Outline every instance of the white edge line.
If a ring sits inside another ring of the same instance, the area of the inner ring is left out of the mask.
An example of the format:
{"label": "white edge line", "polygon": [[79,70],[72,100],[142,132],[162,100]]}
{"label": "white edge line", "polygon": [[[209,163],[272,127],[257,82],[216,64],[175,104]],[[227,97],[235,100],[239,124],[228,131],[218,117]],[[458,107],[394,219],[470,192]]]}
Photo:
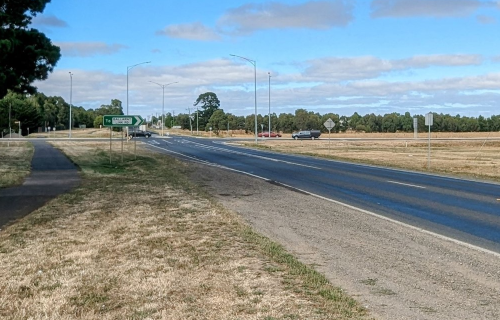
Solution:
{"label": "white edge line", "polygon": [[[238,154],[265,160],[268,161],[280,162],[288,164],[297,166],[306,167],[318,170],[323,170],[323,168],[309,165],[292,162],[284,160],[276,159],[265,156],[262,156],[235,150],[226,149],[219,147],[214,147],[196,142],[189,142],[194,143],[204,148],[212,148],[218,150],[222,150],[229,153]],[[226,144],[224,143],[218,143],[221,144]],[[246,149],[249,150],[254,150],[252,149]]]}
{"label": "white edge line", "polygon": [[388,180],[387,182],[389,183],[401,185],[417,188],[424,189],[426,189],[426,187],[422,186],[420,186],[412,184],[403,183],[395,181]]}
{"label": "white edge line", "polygon": [[[430,231],[404,223],[400,221],[383,216],[370,211],[359,208],[342,202],[328,198],[279,182],[277,182],[278,184],[294,190],[296,190],[317,198],[331,202],[345,207],[389,222],[429,235],[433,236],[439,239],[451,242],[474,250],[493,255],[500,259],[500,253],[477,246],[455,239]],[[211,163],[202,161],[198,159],[176,152],[152,145],[151,146],[192,159],[198,162],[231,171],[240,173],[266,181],[273,181],[267,178],[256,175],[250,173]]]}

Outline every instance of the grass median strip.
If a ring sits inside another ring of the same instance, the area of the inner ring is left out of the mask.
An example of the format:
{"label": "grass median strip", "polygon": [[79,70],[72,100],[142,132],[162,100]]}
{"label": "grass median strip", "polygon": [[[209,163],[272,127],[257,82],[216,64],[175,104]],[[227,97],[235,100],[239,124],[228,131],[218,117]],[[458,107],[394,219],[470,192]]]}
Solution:
{"label": "grass median strip", "polygon": [[57,198],[24,219],[0,232],[0,318],[11,319],[29,318],[66,319],[355,319],[365,319],[369,316],[357,302],[329,283],[325,277],[297,260],[279,245],[256,233],[233,214],[214,201],[188,179],[190,165],[171,158],[142,150],[134,162],[133,147],[127,146],[124,161],[109,164],[108,143],[59,142],[55,145],[61,149],[80,167],[83,178],[81,186],[73,192]]}
{"label": "grass median strip", "polygon": [[32,144],[28,142],[15,141],[9,142],[2,141],[0,144],[0,188],[4,188],[22,184],[25,177],[29,174],[31,161],[34,152],[34,148]]}

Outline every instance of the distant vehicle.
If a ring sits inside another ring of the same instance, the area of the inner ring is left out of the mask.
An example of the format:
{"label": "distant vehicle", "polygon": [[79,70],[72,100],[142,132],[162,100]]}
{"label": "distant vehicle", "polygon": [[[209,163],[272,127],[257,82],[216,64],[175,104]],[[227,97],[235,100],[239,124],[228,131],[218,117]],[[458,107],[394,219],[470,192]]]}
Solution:
{"label": "distant vehicle", "polygon": [[[262,133],[258,133],[258,137],[269,137],[269,132],[260,132]],[[281,134],[274,132],[271,131],[270,136],[270,137],[274,138],[275,137],[281,137]]]}
{"label": "distant vehicle", "polygon": [[138,137],[143,137],[150,138],[152,134],[152,132],[148,131],[141,130],[137,130],[133,131],[129,130],[128,135],[129,138]]}
{"label": "distant vehicle", "polygon": [[292,138],[296,140],[299,139],[312,139],[312,140],[316,139],[320,137],[321,133],[319,130],[307,130],[305,131],[301,131],[293,133],[292,134]]}

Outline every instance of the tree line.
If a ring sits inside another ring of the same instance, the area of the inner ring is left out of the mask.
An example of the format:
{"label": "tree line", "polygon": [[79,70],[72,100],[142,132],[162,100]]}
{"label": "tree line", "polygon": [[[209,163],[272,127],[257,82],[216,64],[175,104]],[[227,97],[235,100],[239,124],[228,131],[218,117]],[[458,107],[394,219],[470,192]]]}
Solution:
{"label": "tree line", "polygon": [[[8,134],[10,130],[17,132],[21,131],[23,135],[40,131],[43,132],[50,130],[62,130],[69,129],[70,105],[62,97],[54,96],[46,96],[42,93],[37,93],[33,95],[29,95],[21,94],[10,91],[0,100],[0,130],[4,135]],[[78,128],[83,126],[89,128],[97,127],[98,129],[102,123],[102,115],[111,114],[123,115],[122,102],[115,99],[108,105],[102,105],[95,110],[91,109],[87,110],[80,106],[71,105],[72,128]]]}
{"label": "tree line", "polygon": [[[368,132],[413,132],[413,119],[417,118],[418,132],[425,132],[429,129],[425,124],[425,115],[412,115],[408,112],[401,114],[395,112],[383,115],[368,114],[361,116],[356,112],[350,116],[341,115],[333,113],[322,114],[297,108],[294,113],[271,114],[271,131],[289,133],[300,130],[316,129],[325,132],[329,132],[323,125],[328,118],[332,119],[335,123],[332,133],[351,131]],[[0,101],[0,130],[6,135],[11,127],[14,132],[19,132],[19,124],[23,135],[40,131],[69,129],[69,121],[70,105],[62,97],[54,96],[47,96],[42,93],[37,93],[32,95],[17,93],[10,91]],[[249,133],[255,133],[255,115],[239,116],[224,112],[220,107],[220,102],[215,93],[208,92],[200,95],[193,105],[193,112],[176,114],[154,115],[147,118],[149,125],[160,126],[163,119],[166,129],[175,126],[184,129],[206,131],[212,130],[215,134],[227,130],[243,130]],[[482,116],[474,117],[434,113],[433,132],[477,132],[500,131],[500,115],[494,115],[488,118]],[[72,118],[72,127],[99,128],[102,124],[103,115],[123,115],[122,101],[114,99],[108,104],[102,105],[96,109],[86,109],[80,106],[71,105]],[[269,114],[257,114],[258,131],[269,131]]]}

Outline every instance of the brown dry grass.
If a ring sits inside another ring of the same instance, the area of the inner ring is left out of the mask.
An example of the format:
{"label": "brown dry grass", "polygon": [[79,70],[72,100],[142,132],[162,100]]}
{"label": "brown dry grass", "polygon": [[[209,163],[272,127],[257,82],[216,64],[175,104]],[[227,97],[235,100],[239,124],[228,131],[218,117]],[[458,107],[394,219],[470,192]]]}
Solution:
{"label": "brown dry grass", "polygon": [[27,142],[15,141],[7,142],[9,141],[0,141],[0,188],[22,184],[25,177],[29,174],[31,161],[34,151],[33,146]]}
{"label": "brown dry grass", "polygon": [[[72,138],[109,138],[110,134],[110,129],[105,127],[103,128],[85,128],[87,129],[73,128],[71,134]],[[58,130],[54,131],[41,133],[31,133],[28,138],[69,138],[69,130]],[[117,138],[122,136],[122,131],[112,131],[112,137]]]}
{"label": "brown dry grass", "polygon": [[340,319],[365,318],[364,312],[356,302],[328,283],[324,277],[301,264],[278,245],[254,233],[233,214],[214,202],[187,180],[188,166],[174,159],[142,150],[136,161],[132,161],[132,145],[127,145],[124,164],[118,161],[109,166],[108,143],[58,142],[56,146],[62,149],[82,168],[83,182],[77,190],[53,200],[44,207],[0,232],[0,318],[5,319],[295,319]]}

